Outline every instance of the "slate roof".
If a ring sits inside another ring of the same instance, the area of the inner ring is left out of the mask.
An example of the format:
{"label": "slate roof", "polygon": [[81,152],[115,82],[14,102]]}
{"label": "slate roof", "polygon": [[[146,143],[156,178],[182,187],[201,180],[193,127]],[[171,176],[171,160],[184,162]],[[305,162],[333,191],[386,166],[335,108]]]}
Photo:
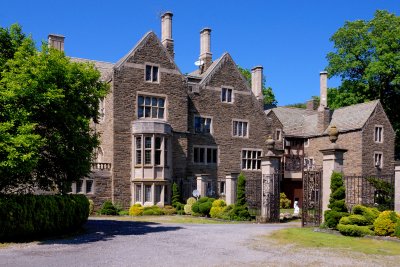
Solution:
{"label": "slate roof", "polygon": [[[314,110],[310,110],[288,107],[279,107],[264,111],[267,115],[271,112],[274,112],[283,125],[283,130],[286,136],[309,137],[327,134],[327,129],[323,132],[318,132],[318,111]],[[368,102],[340,108],[333,111],[329,127],[330,126],[334,125],[338,128],[339,132],[346,132],[361,129],[365,124],[374,111],[380,100],[375,100]]]}
{"label": "slate roof", "polygon": [[103,81],[109,81],[112,77],[112,72],[114,65],[114,63],[99,61],[86,59],[80,58],[70,57],[71,61],[76,62],[85,63],[89,63],[94,64],[95,68],[101,73],[101,75],[100,79]]}

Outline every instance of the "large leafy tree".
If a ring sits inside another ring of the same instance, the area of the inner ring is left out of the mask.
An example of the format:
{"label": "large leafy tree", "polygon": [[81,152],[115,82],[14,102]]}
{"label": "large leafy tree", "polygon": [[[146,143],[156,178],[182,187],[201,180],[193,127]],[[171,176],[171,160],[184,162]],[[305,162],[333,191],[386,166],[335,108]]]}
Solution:
{"label": "large leafy tree", "polygon": [[[89,174],[93,151],[99,143],[97,134],[92,131],[89,124],[91,120],[97,121],[99,101],[107,94],[107,85],[99,81],[100,73],[91,65],[72,62],[60,51],[48,48],[47,44],[43,44],[40,51],[36,49],[32,39],[19,34],[21,41],[12,42],[6,53],[1,54],[4,63],[1,67],[0,96],[0,191],[5,191],[38,188],[46,190],[55,189],[62,193],[67,192],[72,182],[77,180]],[[7,39],[12,39],[13,26],[9,29],[1,29],[1,43],[8,43]]]}
{"label": "large leafy tree", "polygon": [[368,21],[362,20],[348,22],[331,37],[331,40],[334,44],[334,51],[326,55],[329,62],[327,69],[330,76],[336,76],[341,78],[342,83],[338,88],[330,89],[328,93],[329,107],[336,108],[372,100],[376,99],[380,99],[385,110],[396,132],[396,152],[400,153],[400,114],[399,110],[400,96],[400,17],[385,11],[378,10],[375,14],[374,18]]}
{"label": "large leafy tree", "polygon": [[[264,99],[264,104],[267,105],[277,105],[277,101],[271,87],[266,87],[265,82],[266,84],[266,80],[264,76],[262,86],[263,87],[262,91]],[[249,83],[251,86],[251,74],[250,70],[242,68],[239,66],[238,65],[239,70],[244,77]]]}

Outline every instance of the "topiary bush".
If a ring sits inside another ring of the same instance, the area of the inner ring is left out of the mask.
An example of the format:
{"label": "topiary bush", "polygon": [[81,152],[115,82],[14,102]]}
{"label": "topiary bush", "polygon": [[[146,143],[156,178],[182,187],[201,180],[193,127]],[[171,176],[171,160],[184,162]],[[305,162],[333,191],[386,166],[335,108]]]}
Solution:
{"label": "topiary bush", "polygon": [[396,224],[394,232],[394,236],[398,237],[399,239],[400,237],[400,220],[398,220]]}
{"label": "topiary bush", "polygon": [[354,236],[359,237],[367,235],[374,235],[374,233],[371,229],[371,226],[365,226],[351,225],[339,224],[338,223],[337,228],[341,234],[348,236]]}
{"label": "topiary bush", "polygon": [[374,223],[374,230],[376,235],[383,236],[390,236],[394,235],[396,225],[400,219],[400,217],[396,212],[392,211],[382,211]]}
{"label": "topiary bush", "polygon": [[192,206],[195,202],[196,204],[196,199],[193,197],[191,197],[187,199],[187,203],[184,207],[184,210],[185,214],[191,215],[192,213]]}
{"label": "topiary bush", "polygon": [[362,215],[355,214],[344,217],[342,217],[339,222],[339,224],[346,225],[351,225],[366,226],[371,225],[369,222],[363,215]]}
{"label": "topiary bush", "polygon": [[129,215],[132,216],[139,216],[143,215],[143,212],[144,208],[140,205],[142,204],[135,204],[131,206],[129,210]]}
{"label": "topiary bush", "polygon": [[227,208],[228,214],[227,212],[227,216],[230,220],[241,221],[246,221],[251,220],[251,216],[247,208],[247,207],[239,205],[229,205],[231,206],[229,210]]}
{"label": "topiary bush", "polygon": [[280,195],[280,208],[282,209],[286,209],[290,208],[291,202],[292,201],[288,199],[285,193],[281,192]]}
{"label": "topiary bush", "polygon": [[176,209],[173,207],[169,205],[165,205],[162,209],[162,210],[165,216],[166,215],[171,215],[176,214]]}
{"label": "topiary bush", "polygon": [[342,174],[337,172],[333,172],[331,176],[331,182],[330,186],[331,192],[328,208],[331,210],[326,210],[324,214],[325,221],[324,223],[327,227],[335,229],[339,222],[342,217],[349,215],[347,208],[345,204],[345,189]]}
{"label": "topiary bush", "polygon": [[225,214],[224,212],[226,208],[226,204],[224,200],[220,199],[216,200],[212,203],[212,206],[210,210],[210,214],[211,218],[216,218],[223,219],[225,218]]}
{"label": "topiary bush", "polygon": [[117,209],[110,200],[108,200],[104,202],[101,209],[99,210],[99,214],[104,215],[118,215],[118,211]]}
{"label": "topiary bush", "polygon": [[192,214],[198,216],[208,216],[212,206],[212,204],[215,200],[214,198],[202,197],[197,201],[197,202],[192,205]]}
{"label": "topiary bush", "polygon": [[243,206],[247,205],[246,204],[246,178],[243,173],[240,173],[239,177],[238,175],[237,190],[237,198],[236,205]]}
{"label": "topiary bush", "polygon": [[40,238],[53,235],[64,234],[78,229],[81,225],[87,221],[89,210],[89,202],[85,195],[74,195],[71,194],[67,195],[0,195],[0,241],[7,241],[25,240],[33,238]]}
{"label": "topiary bush", "polygon": [[376,208],[368,207],[360,205],[355,205],[352,210],[352,213],[356,215],[361,215],[368,221],[368,225],[372,225],[380,213],[378,209]]}

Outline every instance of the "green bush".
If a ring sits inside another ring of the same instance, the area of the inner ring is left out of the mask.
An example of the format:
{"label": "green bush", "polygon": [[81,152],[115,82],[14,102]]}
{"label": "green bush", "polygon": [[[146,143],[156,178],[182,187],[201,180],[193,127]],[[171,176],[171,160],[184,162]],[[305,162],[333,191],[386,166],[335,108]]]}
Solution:
{"label": "green bush", "polygon": [[396,212],[392,211],[382,211],[374,223],[374,230],[376,235],[383,236],[390,236],[394,235],[395,228],[397,223],[400,219],[400,217]]}
{"label": "green bush", "polygon": [[197,200],[193,197],[189,197],[191,198],[188,198],[186,204],[191,205],[193,205],[196,201]]}
{"label": "green bush", "polygon": [[246,178],[243,173],[240,173],[239,177],[238,175],[237,190],[237,200],[236,205],[243,206],[247,205],[246,204]]}
{"label": "green bush", "polygon": [[379,215],[379,213],[380,213],[378,209],[364,206],[360,205],[355,205],[352,210],[352,213],[357,215],[361,215],[365,217],[368,222],[369,225],[372,225],[376,219]]}
{"label": "green bush", "polygon": [[214,198],[202,197],[197,201],[197,202],[192,205],[192,213],[193,215],[202,216],[209,216],[210,211],[212,206],[212,204],[215,200]]}
{"label": "green bush", "polygon": [[155,205],[154,206],[144,207],[143,214],[144,215],[164,215],[163,211],[159,206]]}
{"label": "green bush", "polygon": [[394,232],[394,236],[398,237],[399,239],[400,237],[400,220],[398,220],[396,224]]}
{"label": "green bush", "polygon": [[0,240],[20,240],[68,233],[77,229],[88,220],[89,208],[89,202],[85,195],[71,195],[0,195]]}
{"label": "green bush", "polygon": [[118,215],[123,216],[129,215],[129,211],[127,210],[122,210],[118,212]]}
{"label": "green bush", "polygon": [[118,215],[118,211],[117,209],[110,200],[108,200],[104,202],[101,209],[99,210],[99,214],[104,215]]}
{"label": "green bush", "polygon": [[247,207],[239,205],[230,205],[231,207],[225,211],[227,211],[227,216],[230,220],[241,221],[247,221],[251,219],[251,216],[247,208]]}
{"label": "green bush", "polygon": [[196,204],[196,199],[193,197],[191,197],[187,199],[187,203],[184,207],[184,210],[185,214],[191,215],[192,213],[192,206],[195,202]]}
{"label": "green bush", "polygon": [[143,212],[144,208],[140,205],[142,204],[135,204],[131,206],[129,210],[129,215],[132,216],[139,216],[143,215]]}
{"label": "green bush", "polygon": [[89,215],[92,215],[94,211],[94,201],[90,199],[88,200],[89,202]]}
{"label": "green bush", "polygon": [[176,209],[173,207],[169,205],[165,205],[162,209],[162,210],[165,216],[166,215],[172,215],[177,213]]}
{"label": "green bush", "polygon": [[282,209],[286,209],[290,208],[291,202],[292,201],[288,199],[285,193],[281,192],[280,195],[280,208]]}
{"label": "green bush", "polygon": [[181,204],[180,199],[180,191],[177,183],[174,182],[172,186],[172,195],[171,200],[172,206],[178,209],[177,205]]}
{"label": "green bush", "polygon": [[355,214],[344,217],[342,217],[339,222],[339,224],[346,225],[351,225],[366,226],[371,225],[369,222],[363,215],[362,215]]}
{"label": "green bush", "polygon": [[331,176],[331,185],[330,183],[331,194],[329,199],[329,203],[328,208],[331,210],[326,210],[324,213],[325,222],[324,223],[327,227],[335,229],[341,218],[349,215],[347,212],[347,208],[345,204],[345,189],[343,181],[342,173],[333,172]]}
{"label": "green bush", "polygon": [[371,229],[371,226],[367,226],[349,225],[339,224],[338,223],[337,228],[341,234],[348,236],[354,236],[359,237],[367,235],[374,235],[374,233]]}

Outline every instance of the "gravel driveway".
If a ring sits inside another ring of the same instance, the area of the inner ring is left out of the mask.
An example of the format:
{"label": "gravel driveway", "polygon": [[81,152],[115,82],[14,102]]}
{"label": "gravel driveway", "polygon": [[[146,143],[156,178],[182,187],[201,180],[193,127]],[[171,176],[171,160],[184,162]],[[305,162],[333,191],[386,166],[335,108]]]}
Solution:
{"label": "gravel driveway", "polygon": [[70,239],[54,240],[14,245],[0,250],[0,266],[149,266],[346,266],[380,266],[392,264],[397,265],[400,261],[400,257],[365,256],[352,253],[348,254],[325,250],[300,249],[289,246],[278,246],[264,236],[272,231],[294,225],[282,224],[160,224],[144,222],[120,221],[97,219],[90,219],[85,226],[87,230],[85,234]]}

